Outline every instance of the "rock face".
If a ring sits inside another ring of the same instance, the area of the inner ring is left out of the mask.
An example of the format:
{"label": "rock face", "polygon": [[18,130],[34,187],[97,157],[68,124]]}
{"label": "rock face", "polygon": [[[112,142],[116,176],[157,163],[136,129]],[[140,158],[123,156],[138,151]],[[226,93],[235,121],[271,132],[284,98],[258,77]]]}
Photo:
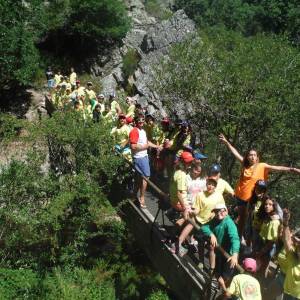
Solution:
{"label": "rock face", "polygon": [[[183,41],[188,38],[190,34],[195,33],[196,30],[194,22],[188,18],[182,10],[176,11],[170,19],[158,22],[152,17],[148,15],[143,4],[140,0],[133,0],[127,2],[129,14],[132,18],[133,22],[133,26],[124,39],[122,47],[113,50],[110,61],[101,67],[95,67],[98,71],[104,75],[101,80],[104,94],[109,94],[117,89],[122,90],[128,84],[132,87],[133,95],[138,103],[147,108],[147,112],[162,116],[166,115],[163,103],[158,94],[151,88],[154,72],[154,66],[158,65],[161,59],[167,57],[170,46]],[[136,69],[133,75],[126,79],[122,71],[123,63],[123,58],[130,49],[136,50],[140,58]],[[183,113],[186,109],[179,103],[178,107]]]}

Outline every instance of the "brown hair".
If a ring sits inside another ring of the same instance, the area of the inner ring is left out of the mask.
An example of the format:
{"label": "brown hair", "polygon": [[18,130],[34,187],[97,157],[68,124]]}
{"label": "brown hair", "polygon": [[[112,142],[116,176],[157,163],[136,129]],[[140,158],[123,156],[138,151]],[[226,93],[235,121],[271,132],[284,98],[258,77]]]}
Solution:
{"label": "brown hair", "polygon": [[251,151],[255,151],[256,152],[258,159],[258,163],[259,161],[259,154],[257,150],[255,149],[250,149],[244,154],[243,161],[242,163],[244,168],[249,168],[251,165],[249,161],[248,157]]}

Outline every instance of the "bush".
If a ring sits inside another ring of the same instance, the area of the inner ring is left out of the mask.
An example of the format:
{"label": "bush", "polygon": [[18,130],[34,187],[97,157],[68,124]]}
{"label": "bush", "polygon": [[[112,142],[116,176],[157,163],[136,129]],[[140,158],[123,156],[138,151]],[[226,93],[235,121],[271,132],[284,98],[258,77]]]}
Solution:
{"label": "bush", "polygon": [[36,273],[30,270],[22,269],[18,270],[6,269],[0,268],[0,298],[3,300],[8,300],[13,299],[18,300],[31,299],[36,298],[39,290],[39,279]]}
{"label": "bush", "polygon": [[125,55],[124,54],[123,61],[122,70],[124,75],[127,80],[129,76],[133,75],[137,68],[140,60],[140,57],[138,53],[133,49],[129,49]]}
{"label": "bush", "polygon": [[79,300],[83,299],[94,300],[116,299],[113,283],[111,279],[111,274],[101,269],[87,270],[79,268],[75,268],[70,270],[63,270],[57,269],[51,274],[47,275],[42,284],[42,298],[52,300],[60,299],[63,300]]}
{"label": "bush", "polygon": [[145,9],[147,12],[147,13],[156,18],[159,20],[165,20],[170,18],[173,14],[171,10],[165,7],[163,3],[162,3],[158,0],[146,0],[145,3]]}

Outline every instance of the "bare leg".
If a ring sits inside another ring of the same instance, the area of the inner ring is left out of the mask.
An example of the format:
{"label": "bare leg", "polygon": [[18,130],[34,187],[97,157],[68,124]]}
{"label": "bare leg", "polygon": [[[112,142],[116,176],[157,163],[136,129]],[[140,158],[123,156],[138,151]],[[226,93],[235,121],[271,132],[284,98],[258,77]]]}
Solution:
{"label": "bare leg", "polygon": [[194,228],[192,224],[188,223],[184,228],[179,237],[179,244],[181,245],[185,240],[191,232],[193,229]]}
{"label": "bare leg", "polygon": [[140,203],[141,205],[145,205],[145,193],[147,186],[147,181],[143,179],[142,178],[140,185]]}
{"label": "bare leg", "polygon": [[226,287],[225,281],[224,281],[223,277],[220,276],[218,279],[218,280],[220,287],[224,290],[222,291],[226,291],[227,288]]}
{"label": "bare leg", "polygon": [[209,252],[209,259],[210,267],[211,269],[215,269],[216,261],[215,248],[211,246],[210,245]]}

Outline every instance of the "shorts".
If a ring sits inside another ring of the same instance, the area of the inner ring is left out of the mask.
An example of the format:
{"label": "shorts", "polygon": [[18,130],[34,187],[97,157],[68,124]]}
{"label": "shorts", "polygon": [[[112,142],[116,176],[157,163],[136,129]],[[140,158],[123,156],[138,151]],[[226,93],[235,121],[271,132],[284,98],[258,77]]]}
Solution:
{"label": "shorts", "polygon": [[237,197],[235,197],[237,207],[238,206],[247,206],[249,202],[247,201],[245,201]]}
{"label": "shorts", "polygon": [[136,171],[143,176],[148,177],[150,177],[150,168],[148,155],[143,157],[138,158],[134,158],[133,160]]}
{"label": "shorts", "polygon": [[216,270],[215,270],[217,275],[222,277],[225,280],[227,280],[233,277],[235,273],[235,268],[230,268],[230,262],[227,262],[227,259],[219,252],[217,252],[216,255]]}

